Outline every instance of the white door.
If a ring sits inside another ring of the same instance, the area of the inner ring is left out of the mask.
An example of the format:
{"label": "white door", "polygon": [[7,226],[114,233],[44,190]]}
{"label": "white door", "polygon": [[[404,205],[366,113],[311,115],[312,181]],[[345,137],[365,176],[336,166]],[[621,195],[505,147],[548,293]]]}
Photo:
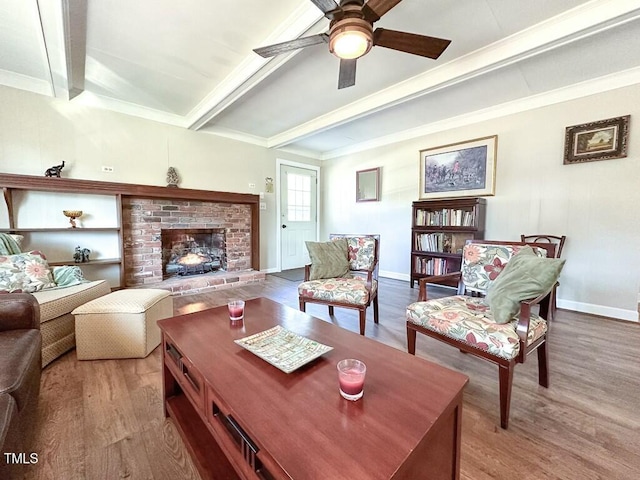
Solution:
{"label": "white door", "polygon": [[304,241],[315,241],[317,228],[317,171],[288,165],[281,165],[280,170],[281,196],[280,194],[281,210],[280,226],[281,230],[281,269],[285,270],[301,267],[311,262]]}

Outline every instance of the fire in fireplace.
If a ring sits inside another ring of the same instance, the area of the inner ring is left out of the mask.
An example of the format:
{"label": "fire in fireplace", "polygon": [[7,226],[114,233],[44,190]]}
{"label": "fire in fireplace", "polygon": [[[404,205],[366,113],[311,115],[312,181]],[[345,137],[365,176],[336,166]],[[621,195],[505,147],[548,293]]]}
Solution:
{"label": "fire in fireplace", "polygon": [[190,275],[201,274],[221,270],[226,270],[226,238],[224,229],[162,229],[161,238],[163,262],[163,277],[166,278],[177,275]]}

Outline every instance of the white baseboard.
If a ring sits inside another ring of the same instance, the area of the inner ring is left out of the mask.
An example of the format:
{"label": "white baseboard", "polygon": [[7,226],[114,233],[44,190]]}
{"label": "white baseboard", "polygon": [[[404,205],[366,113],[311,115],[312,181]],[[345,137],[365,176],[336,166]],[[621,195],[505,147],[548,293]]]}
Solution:
{"label": "white baseboard", "polygon": [[381,270],[378,272],[380,277],[388,278],[398,280],[410,282],[410,276],[411,275],[407,274]]}
{"label": "white baseboard", "polygon": [[[639,313],[634,310],[627,310],[618,308],[573,301],[558,299],[557,304],[558,308],[607,317],[612,318],[635,322],[639,322]],[[381,277],[410,282],[410,274],[379,270],[379,276]]]}
{"label": "white baseboard", "polygon": [[272,268],[264,269],[259,270],[267,274],[272,273],[277,273],[281,271],[281,270],[276,267]]}
{"label": "white baseboard", "polygon": [[629,321],[638,322],[638,312],[633,310],[628,310],[612,307],[565,300],[558,298],[557,303],[558,308],[602,316]]}

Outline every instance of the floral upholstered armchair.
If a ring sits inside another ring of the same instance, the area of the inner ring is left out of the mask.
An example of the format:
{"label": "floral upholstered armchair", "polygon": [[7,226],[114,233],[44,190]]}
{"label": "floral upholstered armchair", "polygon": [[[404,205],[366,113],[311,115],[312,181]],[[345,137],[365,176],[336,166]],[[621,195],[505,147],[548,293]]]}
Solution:
{"label": "floral upholstered armchair", "polygon": [[298,287],[300,311],[305,311],[307,303],[316,303],[328,305],[330,315],[334,315],[334,307],[356,308],[359,312],[360,335],[365,335],[366,311],[369,305],[373,303],[374,323],[378,324],[378,275],[379,235],[353,235],[331,234],[329,242],[306,242],[312,264],[305,266],[305,280]]}
{"label": "floral upholstered armchair", "polygon": [[[516,242],[497,242],[481,240],[469,240],[464,248],[461,271],[445,275],[420,279],[419,301],[408,306],[406,311],[408,352],[415,355],[416,336],[418,332],[449,344],[465,352],[497,364],[499,369],[501,427],[507,429],[514,368],[517,363],[524,363],[527,355],[537,350],[539,366],[539,384],[548,388],[548,362],[546,341],[549,331],[547,322],[555,294],[558,278],[565,261],[554,258],[555,244],[528,244]],[[454,278],[459,280],[457,295],[433,300],[427,300],[426,283],[441,283]],[[537,314],[532,311],[532,307],[537,304],[541,305]]]}

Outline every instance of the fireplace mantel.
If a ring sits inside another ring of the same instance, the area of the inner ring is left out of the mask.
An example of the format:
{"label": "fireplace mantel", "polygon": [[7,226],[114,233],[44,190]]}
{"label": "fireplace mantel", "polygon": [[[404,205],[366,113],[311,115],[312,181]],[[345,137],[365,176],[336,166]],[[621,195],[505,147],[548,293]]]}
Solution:
{"label": "fireplace mantel", "polygon": [[118,206],[118,226],[121,257],[121,279],[124,279],[125,262],[124,257],[124,245],[122,224],[123,204],[121,200],[131,198],[141,198],[208,202],[226,204],[235,204],[248,205],[250,209],[251,221],[250,231],[251,241],[251,269],[260,270],[259,196],[252,194],[191,189],[136,184],[65,178],[48,177],[0,173],[0,186],[3,190],[4,199],[7,206],[9,225],[8,231],[20,230],[15,222],[12,191],[17,190],[23,190],[72,193],[84,195],[114,195]]}

